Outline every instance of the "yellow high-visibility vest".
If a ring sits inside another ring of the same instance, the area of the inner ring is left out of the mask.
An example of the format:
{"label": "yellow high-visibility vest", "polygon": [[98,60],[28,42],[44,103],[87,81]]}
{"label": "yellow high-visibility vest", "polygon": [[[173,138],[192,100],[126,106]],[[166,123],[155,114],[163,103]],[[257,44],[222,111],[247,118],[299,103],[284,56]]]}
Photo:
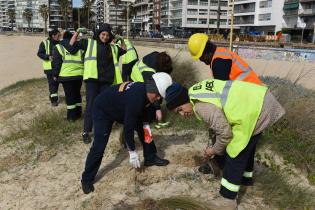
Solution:
{"label": "yellow high-visibility vest", "polygon": [[139,61],[134,65],[132,69],[131,76],[130,76],[132,80],[132,81],[137,82],[144,82],[143,76],[142,73],[145,72],[151,72],[156,73],[156,70],[147,66],[141,59],[140,61]]}
{"label": "yellow high-visibility vest", "polygon": [[[195,106],[195,102],[203,102],[213,104],[218,108],[222,109],[231,127],[233,136],[232,139],[227,146],[226,150],[230,157],[235,158],[247,145],[253,133],[262,108],[264,99],[267,89],[267,87],[241,81],[224,81],[213,79],[207,79],[196,84],[189,89],[189,95],[191,103]],[[201,118],[196,114],[197,118]]]}
{"label": "yellow high-visibility vest", "polygon": [[[44,71],[51,71],[52,69],[52,64],[51,66],[52,62],[49,60],[43,60],[43,67]],[[43,42],[45,47],[46,54],[50,56],[50,40],[46,39],[48,40],[44,40]]]}

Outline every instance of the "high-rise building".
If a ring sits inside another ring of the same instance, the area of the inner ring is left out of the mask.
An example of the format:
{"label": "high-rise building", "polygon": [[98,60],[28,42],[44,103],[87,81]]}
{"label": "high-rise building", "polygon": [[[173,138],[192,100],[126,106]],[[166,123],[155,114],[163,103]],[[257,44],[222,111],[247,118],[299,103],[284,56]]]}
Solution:
{"label": "high-rise building", "polygon": [[[60,7],[58,3],[58,0],[17,0],[16,3],[16,25],[18,29],[24,29],[28,28],[28,24],[24,17],[23,18],[23,13],[25,9],[30,9],[32,12],[33,16],[30,25],[30,27],[36,30],[42,30],[44,27],[44,21],[39,12],[39,6],[44,4],[48,6],[50,13],[49,11],[48,23],[48,27],[54,27],[65,28],[65,23],[61,14]],[[69,6],[68,11],[69,9],[68,22],[68,27],[71,26],[72,22],[72,0],[69,0]]]}
{"label": "high-rise building", "polygon": [[236,0],[234,3],[234,25],[240,28],[240,33],[247,33],[251,32],[263,34],[273,34],[278,31],[282,29],[283,21],[283,6],[284,0]]}
{"label": "high-rise building", "polygon": [[153,12],[154,6],[153,8],[154,0],[136,0],[134,4],[133,5],[135,13],[135,16],[132,21],[134,26],[137,31],[149,31],[153,30]]}
{"label": "high-rise building", "polygon": [[15,27],[15,22],[14,20],[11,24],[8,14],[8,10],[14,10],[15,12],[15,0],[0,0],[0,28],[5,30],[11,28],[11,27]]}
{"label": "high-rise building", "polygon": [[228,0],[161,0],[161,30],[168,32],[173,33],[177,31],[182,32],[207,32],[216,31],[218,24],[218,18],[220,30],[228,28]]}
{"label": "high-rise building", "polygon": [[96,18],[97,24],[104,23],[108,23],[112,26],[113,30],[116,30],[116,27],[123,29],[121,30],[126,30],[126,4],[125,2],[121,2],[116,6],[112,0],[98,0],[96,4]]}

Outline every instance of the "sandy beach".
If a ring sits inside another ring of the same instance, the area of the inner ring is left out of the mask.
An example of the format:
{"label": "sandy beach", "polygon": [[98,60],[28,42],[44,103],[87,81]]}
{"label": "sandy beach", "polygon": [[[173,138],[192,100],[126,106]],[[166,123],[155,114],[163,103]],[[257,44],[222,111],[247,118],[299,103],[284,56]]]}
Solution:
{"label": "sandy beach", "polygon": [[[0,89],[21,80],[27,80],[27,79],[43,77],[44,75],[42,68],[41,60],[36,55],[40,42],[46,38],[43,37],[33,36],[12,36],[0,35],[0,59],[1,63],[0,68]],[[299,83],[308,88],[315,89],[315,69],[313,63],[303,62],[297,62],[257,59],[245,59],[259,75],[263,75],[284,77],[295,81],[298,76],[303,76],[299,81]],[[189,53],[186,51],[181,51],[177,49],[166,48],[156,48],[141,46],[136,46],[140,57],[141,57],[155,50],[161,51],[166,50],[172,56],[178,54],[175,58],[184,61],[191,60]],[[211,76],[211,72],[207,66],[200,62],[195,62],[194,66],[200,70],[200,79]]]}

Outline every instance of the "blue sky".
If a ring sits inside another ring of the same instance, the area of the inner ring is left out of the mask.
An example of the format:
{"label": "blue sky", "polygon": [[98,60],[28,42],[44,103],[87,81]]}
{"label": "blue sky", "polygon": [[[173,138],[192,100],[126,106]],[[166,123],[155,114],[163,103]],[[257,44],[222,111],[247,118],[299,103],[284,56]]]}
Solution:
{"label": "blue sky", "polygon": [[81,0],[73,0],[73,5],[74,7],[78,7],[81,6]]}

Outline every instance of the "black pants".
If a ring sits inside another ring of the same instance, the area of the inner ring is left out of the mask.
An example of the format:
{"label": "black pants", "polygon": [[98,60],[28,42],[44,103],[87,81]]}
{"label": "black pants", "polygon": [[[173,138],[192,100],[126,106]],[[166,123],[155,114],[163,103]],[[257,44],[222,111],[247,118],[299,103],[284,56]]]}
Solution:
{"label": "black pants", "polygon": [[84,115],[84,132],[91,132],[93,127],[92,112],[94,101],[97,95],[106,89],[111,86],[111,84],[99,82],[89,81],[87,81],[86,84],[86,107]]}
{"label": "black pants", "polygon": [[223,172],[223,176],[221,182],[220,194],[224,197],[231,199],[235,199],[239,190],[241,184],[244,185],[252,185],[253,181],[252,179],[253,177],[254,157],[255,155],[256,145],[260,138],[262,134],[257,134],[259,135],[252,136],[248,144],[245,148],[237,157],[233,158],[227,154],[225,159]]}
{"label": "black pants", "polygon": [[139,59],[135,60],[127,64],[123,64],[122,67],[122,75],[123,81],[130,81],[130,77],[132,70],[133,67],[138,60]]}
{"label": "black pants", "polygon": [[67,81],[61,82],[63,86],[65,94],[67,107],[67,119],[70,120],[75,120],[80,118],[82,113],[82,100],[80,91],[81,89],[82,84],[82,80],[75,80],[71,81]]}
{"label": "black pants", "polygon": [[50,93],[49,98],[51,102],[57,102],[58,100],[58,94],[59,82],[58,82],[53,79],[53,75],[49,73],[46,73],[46,76],[48,81],[49,93]]}
{"label": "black pants", "polygon": [[[108,118],[108,115],[104,112],[103,107],[99,108],[95,105],[93,109],[94,136],[94,140],[87,157],[85,165],[85,169],[82,175],[82,182],[88,183],[92,183],[98,171],[102,161],[103,156],[112,128],[113,120]],[[143,146],[143,155],[146,160],[149,160],[155,157],[156,151],[157,153],[156,147],[153,141],[149,144],[144,142],[143,125],[142,123],[139,123],[137,130],[137,133],[141,142]]]}

